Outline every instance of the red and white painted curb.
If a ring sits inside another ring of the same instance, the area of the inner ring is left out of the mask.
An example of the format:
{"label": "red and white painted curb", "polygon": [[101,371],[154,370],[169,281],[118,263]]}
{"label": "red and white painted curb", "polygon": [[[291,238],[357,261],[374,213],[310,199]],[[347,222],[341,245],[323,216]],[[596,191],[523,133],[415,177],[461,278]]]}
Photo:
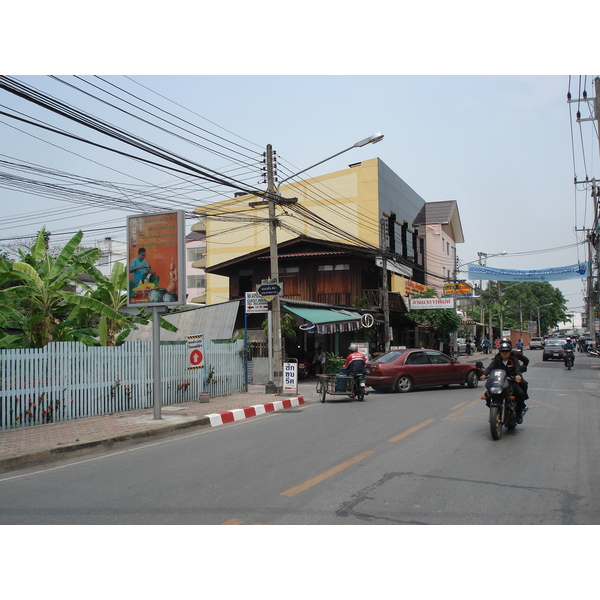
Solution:
{"label": "red and white painted curb", "polygon": [[235,409],[219,413],[215,413],[207,415],[209,417],[211,426],[216,426],[237,421],[271,412],[273,412],[298,406],[304,404],[303,396],[299,396],[286,399],[239,409]]}

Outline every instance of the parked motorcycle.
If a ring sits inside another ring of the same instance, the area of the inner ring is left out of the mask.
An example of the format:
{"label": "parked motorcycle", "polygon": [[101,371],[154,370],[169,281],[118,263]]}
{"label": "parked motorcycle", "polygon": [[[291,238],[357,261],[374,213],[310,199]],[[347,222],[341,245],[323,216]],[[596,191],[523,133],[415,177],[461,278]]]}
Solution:
{"label": "parked motorcycle", "polygon": [[574,352],[572,349],[568,349],[564,351],[564,363],[568,370],[569,370],[573,367],[574,363]]}
{"label": "parked motorcycle", "polygon": [[[511,383],[518,385],[513,378],[508,378],[505,370],[500,369],[496,369],[491,372],[486,381],[486,391],[483,397],[489,407],[489,419],[491,436],[495,440],[500,439],[503,430],[503,426],[510,430],[514,430],[517,425],[516,403],[515,396],[511,394]],[[522,414],[526,412],[527,408],[525,408]]]}
{"label": "parked motorcycle", "polygon": [[593,357],[600,358],[600,351],[597,349],[592,348],[588,348],[587,353],[588,356]]}

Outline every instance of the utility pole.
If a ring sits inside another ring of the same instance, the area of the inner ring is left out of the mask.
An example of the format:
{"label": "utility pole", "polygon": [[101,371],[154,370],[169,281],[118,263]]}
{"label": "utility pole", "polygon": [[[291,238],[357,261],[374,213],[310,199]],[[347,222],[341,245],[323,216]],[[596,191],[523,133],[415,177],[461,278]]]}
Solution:
{"label": "utility pole", "polygon": [[389,233],[385,219],[381,219],[382,251],[382,307],[384,320],[383,329],[384,352],[390,352],[390,332],[389,297],[389,292],[387,266],[387,254],[389,251],[389,244],[387,241]]}
{"label": "utility pole", "polygon": [[[277,238],[277,223],[275,207],[277,192],[274,175],[272,145],[268,144],[266,148],[267,182],[270,247],[270,274],[271,282],[279,282],[279,277]],[[273,348],[273,367],[272,380],[267,385],[267,393],[279,393],[282,388],[282,372],[283,368],[280,297],[276,295],[271,301]]]}
{"label": "utility pole", "polygon": [[[596,328],[595,324],[596,314],[596,307],[599,301],[597,293],[594,292],[594,279],[593,272],[595,267],[596,271],[596,280],[600,279],[600,206],[596,184],[596,180],[592,178],[592,192],[594,211],[594,220],[593,231],[588,238],[589,244],[589,249],[590,271],[588,281],[587,306],[588,320],[588,327],[591,339],[596,343]],[[577,122],[592,121],[597,121],[596,128],[600,127],[600,77],[595,77],[594,82],[595,95],[592,99],[587,97],[587,92],[584,91],[582,99],[572,99],[569,92],[567,99],[568,103],[593,102],[594,109],[594,113],[593,117],[587,118],[582,118],[580,111],[577,111]],[[585,182],[579,182],[575,179],[575,184],[580,183],[589,183],[586,177]],[[595,265],[592,248],[596,250]],[[600,152],[600,136],[599,138],[599,154]]]}

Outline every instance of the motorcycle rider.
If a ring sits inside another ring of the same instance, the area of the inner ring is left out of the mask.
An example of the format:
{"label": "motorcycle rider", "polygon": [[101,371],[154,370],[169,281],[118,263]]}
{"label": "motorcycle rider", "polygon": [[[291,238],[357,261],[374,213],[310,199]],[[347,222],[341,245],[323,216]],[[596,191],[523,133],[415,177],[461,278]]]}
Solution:
{"label": "motorcycle rider", "polygon": [[526,395],[520,385],[523,380],[518,358],[514,356],[511,345],[505,341],[500,344],[499,352],[492,360],[489,365],[480,378],[482,380],[486,379],[489,374],[494,370],[499,369],[505,370],[507,377],[514,377],[515,381],[518,385],[511,384],[512,392],[516,400],[516,407],[517,423],[523,423],[523,414],[526,408],[525,403]]}
{"label": "motorcycle rider", "polygon": [[562,347],[564,352],[565,352],[564,356],[565,366],[566,364],[567,351],[570,350],[573,352],[572,357],[572,365],[574,365],[575,354],[575,350],[576,348],[570,337],[567,337],[566,342]]}
{"label": "motorcycle rider", "polygon": [[366,374],[366,363],[367,359],[365,355],[358,351],[358,345],[352,342],[349,347],[350,354],[348,355],[343,368],[346,369],[346,374],[354,379],[355,390],[357,391],[360,384],[360,378]]}
{"label": "motorcycle rider", "polygon": [[343,368],[346,369],[347,374],[353,376],[366,374],[366,362],[367,360],[365,355],[358,351],[358,345],[352,342],[348,348],[350,352],[347,358]]}

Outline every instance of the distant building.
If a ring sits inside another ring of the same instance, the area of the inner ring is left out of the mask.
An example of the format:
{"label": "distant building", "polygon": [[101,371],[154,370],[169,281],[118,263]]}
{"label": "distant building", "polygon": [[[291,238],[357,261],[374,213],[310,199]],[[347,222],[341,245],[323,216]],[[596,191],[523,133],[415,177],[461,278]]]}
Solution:
{"label": "distant building", "polygon": [[457,202],[454,200],[425,203],[412,223],[412,226],[418,228],[419,233],[425,240],[425,258],[426,284],[438,290],[440,297],[443,293],[443,286],[445,282],[450,282],[454,279],[457,266],[457,259],[456,244],[465,242]]}
{"label": "distant building", "polygon": [[107,237],[102,240],[96,240],[96,246],[100,251],[100,256],[96,265],[96,266],[105,276],[109,277],[115,262],[120,262],[126,265],[127,263],[127,246],[125,242],[115,240],[110,237]]}
{"label": "distant building", "polygon": [[204,269],[206,265],[206,236],[199,232],[192,230],[186,237],[186,284],[187,302],[206,304],[206,275]]}

